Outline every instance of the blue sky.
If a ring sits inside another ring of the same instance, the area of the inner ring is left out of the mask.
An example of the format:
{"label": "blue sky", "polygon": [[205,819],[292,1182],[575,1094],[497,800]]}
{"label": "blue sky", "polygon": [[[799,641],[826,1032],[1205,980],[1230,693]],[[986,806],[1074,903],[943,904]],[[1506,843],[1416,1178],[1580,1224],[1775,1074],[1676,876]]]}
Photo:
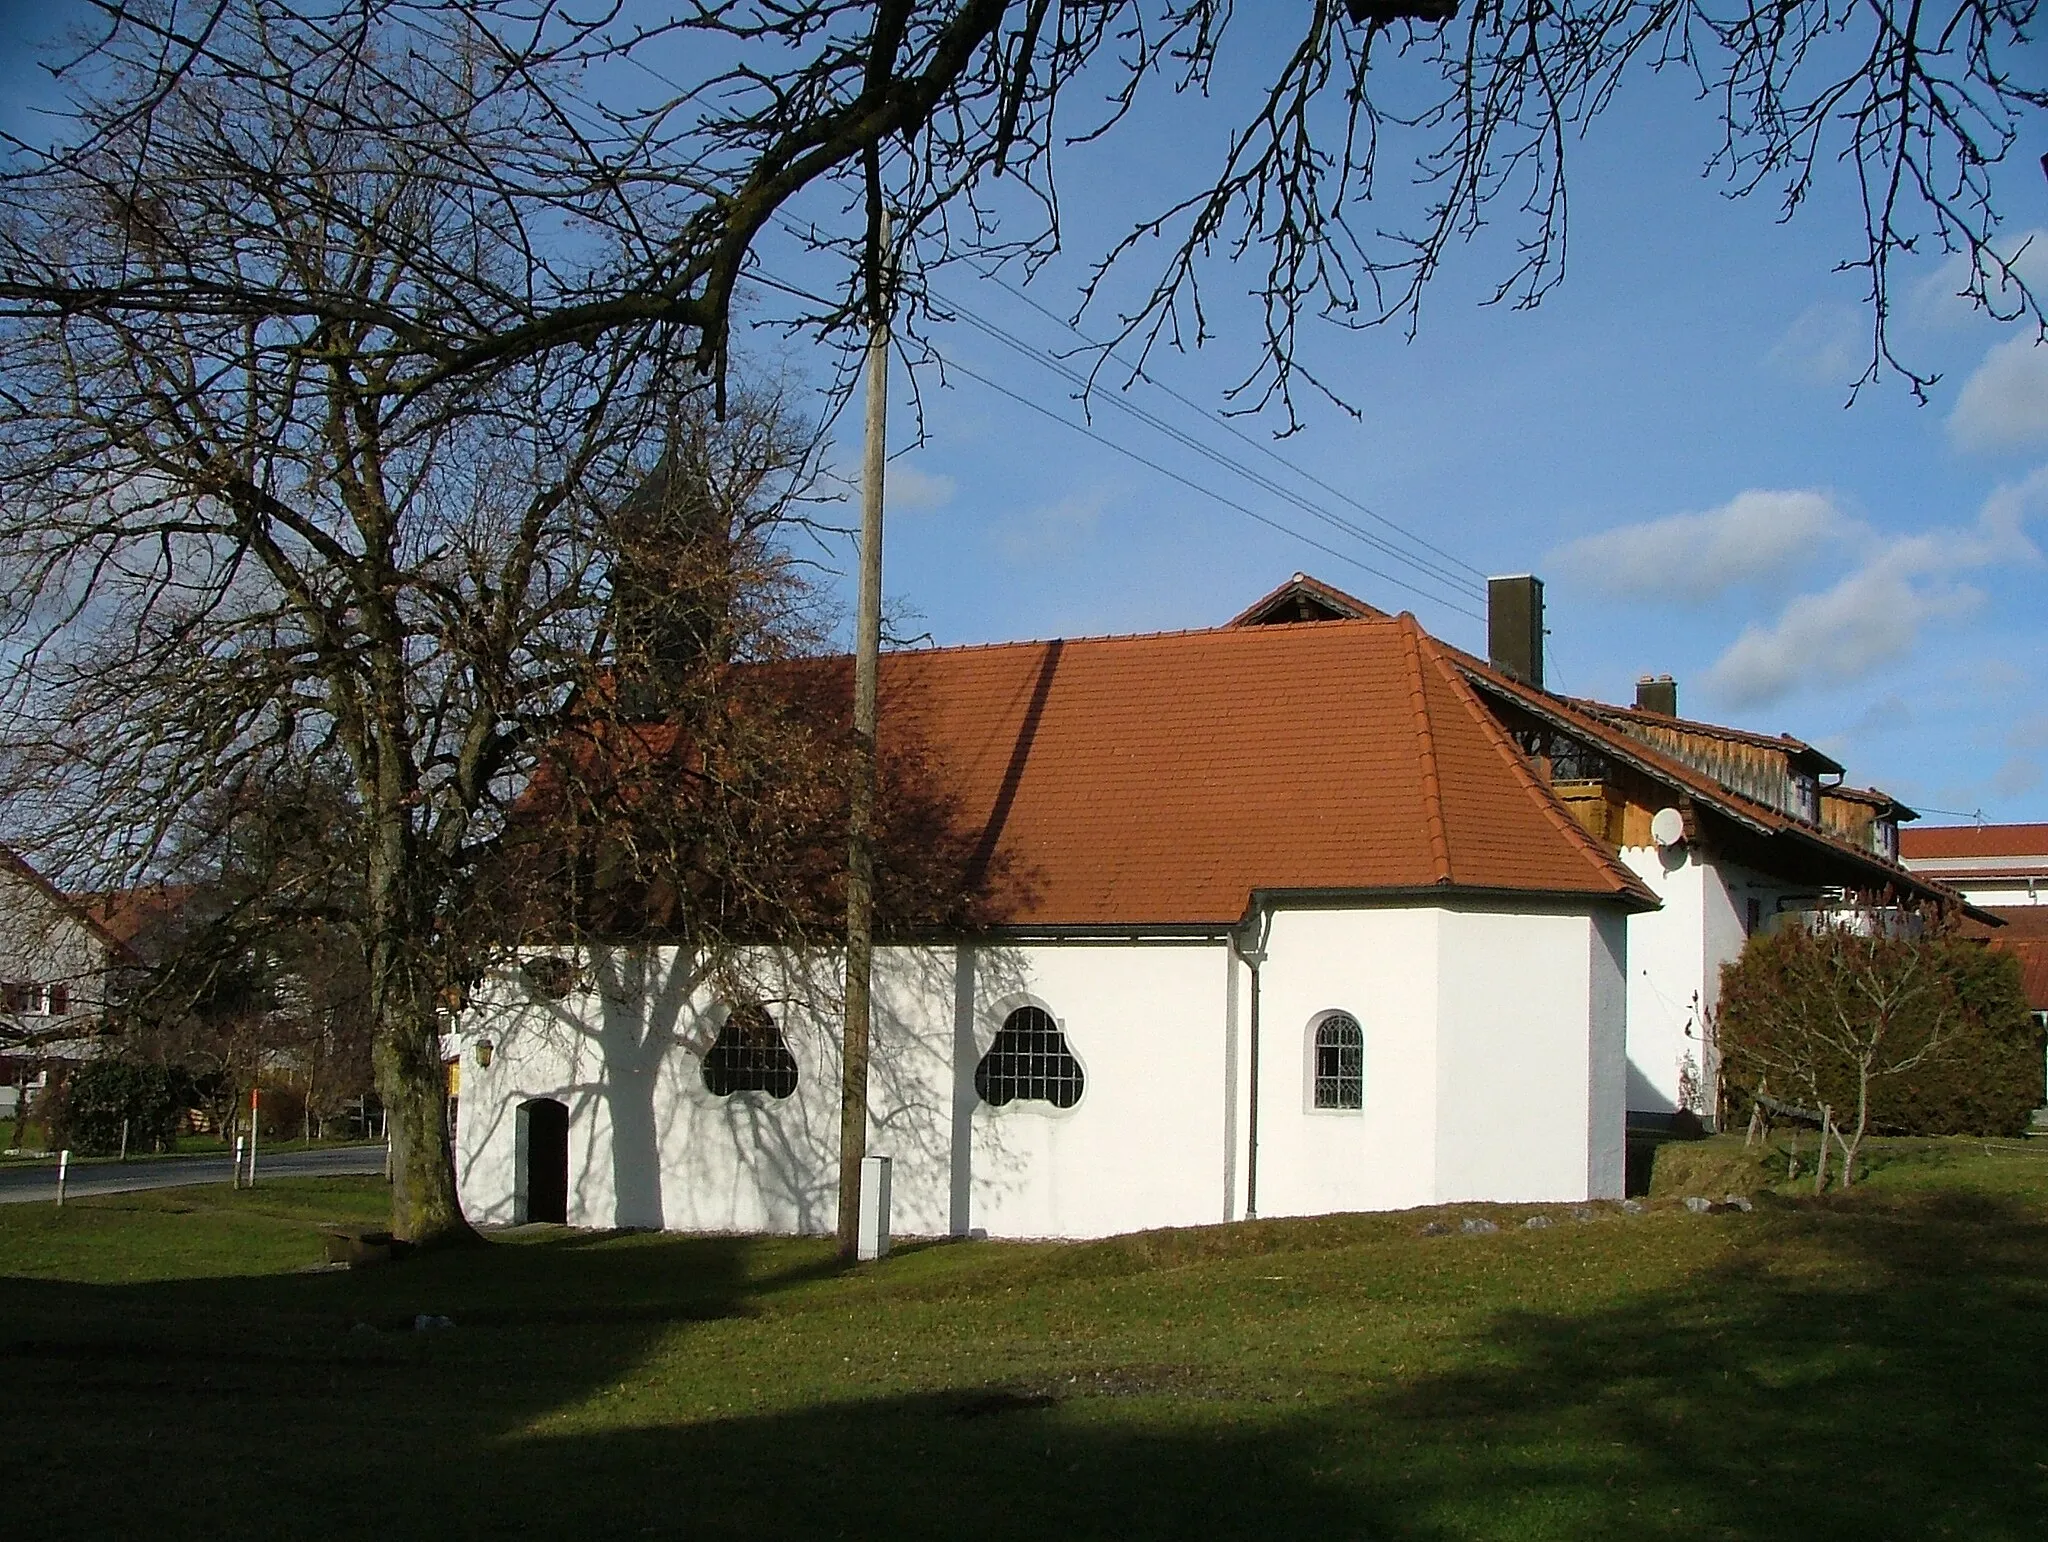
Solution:
{"label": "blue sky", "polygon": [[[1923,407],[1895,380],[1868,387],[1846,405],[1869,343],[1858,277],[1833,271],[1860,241],[1860,216],[1830,187],[1787,225],[1769,195],[1734,201],[1701,175],[1713,128],[1706,110],[1666,82],[1649,82],[1575,147],[1567,281],[1532,312],[1478,304],[1501,275],[1498,231],[1452,261],[1410,341],[1399,331],[1310,333],[1315,364],[1362,415],[1307,402],[1305,430],[1275,447],[1305,472],[1484,573],[1536,572],[1546,578],[1552,687],[1627,702],[1639,673],[1674,674],[1687,714],[1802,737],[1914,805],[2002,821],[2048,817],[2048,350],[1953,299],[1959,279],[1936,258],[1906,268],[1899,281],[1897,348],[1918,368],[1942,373]],[[1212,625],[1302,569],[1483,652],[1484,626],[1452,604],[1411,592],[1173,482],[957,373],[947,383],[921,378],[924,443],[897,410],[885,588],[906,629],[946,643]],[[1078,256],[1130,215],[1180,141],[1165,115],[1114,148],[1068,161],[1067,244]],[[1097,405],[1094,428],[1228,499],[1397,576],[1410,576],[1303,511]],[[1198,356],[1154,358],[1161,382],[1211,408],[1252,359],[1255,317],[1223,304],[1217,341]],[[943,353],[1018,394],[1076,417],[1069,386],[963,323],[934,334]],[[1076,341],[993,285],[962,276],[940,282],[949,298],[1051,350]],[[2004,184],[2013,249],[2048,221],[2048,189],[2026,154]],[[1178,402],[1140,385],[1130,396],[1264,472],[1274,467]],[[1061,263],[1030,286],[1043,306],[1070,314],[1080,263]],[[1360,514],[1309,482],[1293,484],[1313,503],[1362,525]],[[1276,423],[1238,422],[1268,445]],[[2048,279],[2048,233],[2031,270]]]}
{"label": "blue sky", "polygon": [[[1304,429],[1275,448],[1312,479],[1288,484],[1322,511],[1377,531],[1359,505],[1428,541],[1473,573],[1539,572],[1548,586],[1551,685],[1572,693],[1626,701],[1639,672],[1673,673],[1686,714],[1800,736],[1916,806],[2004,820],[2048,819],[2048,350],[1957,303],[1937,256],[1900,275],[1896,344],[1918,366],[1942,372],[1924,407],[1887,380],[1845,405],[1868,334],[1856,276],[1831,271],[1861,237],[1857,214],[1830,184],[1788,225],[1768,194],[1737,202],[1700,174],[1713,134],[1709,110],[1669,82],[1640,82],[1571,154],[1571,247],[1566,281],[1532,312],[1477,304],[1502,273],[1503,228],[1458,254],[1425,304],[1418,334],[1311,329],[1305,350],[1361,416],[1304,400]],[[921,371],[922,444],[901,367],[895,375],[886,588],[898,631],[952,643],[1213,625],[1300,569],[1390,609],[1409,608],[1450,642],[1483,649],[1483,626],[1452,603],[1407,591],[1345,559],[1412,576],[1311,513],[1098,403],[1094,430],[1205,489],[1196,492],[958,372]],[[1184,176],[1235,104],[1228,86],[1219,101],[1166,103],[1062,167],[1068,252],[1030,287],[1039,305],[1070,314],[1083,261],[1174,176]],[[1255,318],[1215,271],[1218,340],[1198,354],[1154,358],[1157,379],[1207,409],[1252,361]],[[963,321],[931,334],[946,358],[1057,415],[1078,418],[1068,385]],[[1041,349],[1072,348],[1076,339],[997,285],[958,271],[938,285],[946,297]],[[1289,476],[1190,406],[1141,384],[1130,400],[1274,479]],[[2001,188],[2013,248],[2048,223],[2048,186],[2025,145]],[[24,85],[22,44],[52,12],[0,0],[0,93]],[[840,461],[856,465],[858,410],[844,418]],[[810,366],[764,327],[752,348]],[[1237,420],[1262,445],[1277,424]]]}

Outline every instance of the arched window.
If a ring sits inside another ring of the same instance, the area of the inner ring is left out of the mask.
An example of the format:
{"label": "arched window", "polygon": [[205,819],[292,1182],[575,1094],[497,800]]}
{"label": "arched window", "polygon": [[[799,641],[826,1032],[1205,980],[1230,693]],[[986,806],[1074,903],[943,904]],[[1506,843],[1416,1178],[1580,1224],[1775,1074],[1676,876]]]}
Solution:
{"label": "arched window", "polygon": [[1315,1109],[1358,1110],[1363,1107],[1363,1032],[1356,1019],[1343,1012],[1328,1012],[1316,1023],[1313,1039],[1313,1084],[1312,1105]]}
{"label": "arched window", "polygon": [[1075,1106],[1084,1091],[1084,1074],[1053,1016],[1041,1007],[1026,1004],[1010,1013],[976,1068],[975,1087],[982,1100],[999,1107],[1016,1100],[1041,1100],[1063,1109]]}
{"label": "arched window", "polygon": [[770,1013],[756,1003],[733,1008],[704,1057],[702,1071],[705,1087],[716,1096],[727,1096],[739,1092],[765,1092],[779,1099],[792,1095],[799,1082],[798,1066]]}

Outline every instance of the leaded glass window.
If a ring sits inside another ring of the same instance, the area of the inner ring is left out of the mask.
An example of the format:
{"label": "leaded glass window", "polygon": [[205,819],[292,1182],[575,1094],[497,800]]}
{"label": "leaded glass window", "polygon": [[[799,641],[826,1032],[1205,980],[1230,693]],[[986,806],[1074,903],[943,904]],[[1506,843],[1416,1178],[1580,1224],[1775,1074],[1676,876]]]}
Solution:
{"label": "leaded glass window", "polygon": [[799,1084],[799,1068],[772,1016],[760,1005],[743,1005],[732,1010],[703,1059],[703,1080],[708,1090],[719,1097],[741,1092],[764,1092],[778,1099],[790,1096]]}
{"label": "leaded glass window", "polygon": [[999,1107],[1018,1100],[1040,1100],[1062,1109],[1074,1107],[1084,1091],[1084,1074],[1055,1019],[1041,1007],[1026,1005],[1011,1012],[975,1071],[975,1088],[985,1102]]}
{"label": "leaded glass window", "polygon": [[1353,1017],[1340,1011],[1324,1015],[1316,1026],[1313,1043],[1313,1107],[1317,1109],[1362,1110],[1363,1076],[1363,1036],[1361,1027]]}

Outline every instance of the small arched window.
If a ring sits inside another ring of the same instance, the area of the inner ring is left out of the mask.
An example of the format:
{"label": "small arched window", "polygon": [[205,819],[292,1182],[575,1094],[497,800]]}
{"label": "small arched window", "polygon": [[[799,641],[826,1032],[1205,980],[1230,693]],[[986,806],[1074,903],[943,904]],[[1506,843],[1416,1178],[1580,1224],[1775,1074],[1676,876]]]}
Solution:
{"label": "small arched window", "polygon": [[764,1092],[779,1099],[792,1095],[799,1082],[798,1066],[770,1013],[756,1003],[733,1008],[704,1057],[702,1071],[705,1088],[721,1098],[740,1092]]}
{"label": "small arched window", "polygon": [[1084,1074],[1055,1019],[1042,1007],[1027,1004],[1011,1012],[976,1068],[975,1081],[976,1092],[990,1105],[999,1107],[1018,1100],[1040,1100],[1066,1110],[1079,1102],[1084,1089]]}
{"label": "small arched window", "polygon": [[1363,1032],[1356,1019],[1344,1012],[1328,1012],[1316,1024],[1313,1037],[1313,1083],[1312,1106],[1317,1109],[1360,1110],[1363,1105]]}

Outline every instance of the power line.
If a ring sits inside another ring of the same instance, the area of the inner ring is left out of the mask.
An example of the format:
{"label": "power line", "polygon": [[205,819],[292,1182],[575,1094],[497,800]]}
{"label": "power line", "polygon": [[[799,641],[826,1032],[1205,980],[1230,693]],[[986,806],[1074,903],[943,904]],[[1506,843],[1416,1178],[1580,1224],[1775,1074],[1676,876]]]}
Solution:
{"label": "power line", "polygon": [[[947,366],[1008,399],[1119,454],[1176,483],[1385,582],[1482,623],[1485,616],[1324,543],[1166,467],[1086,425],[1074,421],[942,353],[938,355]],[[753,280],[807,302],[826,303],[824,299],[757,268],[749,275]],[[1347,522],[1337,521],[1340,529],[1351,530]]]}
{"label": "power line", "polygon": [[[1133,375],[1220,426],[1238,440],[1405,539],[1483,580],[1487,573],[1375,511],[1349,493],[1327,483],[1240,428],[1225,415],[1196,403],[1168,384],[1149,375],[1141,366],[1131,366]],[[977,269],[985,281],[991,282],[1107,358],[1116,358],[1109,348],[1081,331],[1077,326],[995,272]]]}
{"label": "power line", "polygon": [[[1151,376],[1140,366],[1132,366],[1133,376],[1162,391],[1175,401],[1218,425],[1233,437],[1401,538],[1483,581],[1487,576],[1485,572],[1373,510],[1354,496],[1332,485],[1296,464],[1273,448],[1248,434],[1226,416],[1198,404],[1171,386]],[[1430,563],[1392,547],[1325,510],[1316,507],[1290,490],[1282,489],[1251,472],[1238,463],[1176,429],[1166,427],[1162,422],[1127,402],[1120,395],[1106,398],[1117,402],[1129,412],[1216,462],[1226,465],[1251,481],[1289,500],[1306,511],[1391,557],[1476,599],[1483,599],[1486,593],[1480,585],[1461,580]],[[992,270],[976,268],[982,278],[999,286],[1012,296],[1107,358],[1115,358],[1111,349],[1086,335],[1071,321],[1061,316]],[[1012,338],[965,307],[948,300],[953,309],[1000,340],[1059,370],[1086,389],[1087,382],[1020,340]],[[1429,598],[1427,591],[1350,558],[1304,536],[1298,536],[1313,546],[1398,585],[1409,592]],[[647,75],[683,96],[693,95],[664,72],[656,70],[636,53],[629,50],[625,57]],[[809,239],[786,212],[778,210],[773,218],[789,233]],[[1082,430],[1095,439],[1148,465],[1153,464],[1088,430]],[[817,303],[827,303],[778,282],[777,287]],[[1451,603],[1451,609],[1480,620],[1485,618]],[[1235,508],[1243,508],[1199,486],[1198,489]],[[1185,485],[1194,486],[1183,478],[1155,467]],[[1079,427],[1054,414],[1046,414],[1070,427]],[[1278,529],[1288,529],[1273,521],[1254,516]],[[973,377],[987,384],[993,384],[978,375]],[[955,362],[955,367],[972,374]],[[1035,403],[1025,403],[1040,411]]]}
{"label": "power line", "polygon": [[[1099,398],[1197,455],[1239,475],[1261,489],[1292,504],[1317,519],[1468,598],[1483,599],[1483,590],[1473,582],[1401,549],[1331,512],[1273,479],[1246,466],[1170,422],[1116,393]],[[962,319],[992,338],[1027,357],[1085,391],[1088,381],[1078,372],[962,307],[956,307]]]}
{"label": "power line", "polygon": [[[1250,436],[1224,416],[1211,411],[1140,369],[1133,375],[1223,429],[1233,437],[1412,544],[1473,575],[1470,579],[1395,545],[1347,520],[1115,392],[1100,398],[1181,445],[1390,558],[1473,601],[1484,601],[1483,571],[1409,531]],[[1054,355],[1027,342],[935,289],[932,293],[957,316],[995,340],[1064,378],[1086,397],[1092,397],[1091,381]],[[1063,318],[994,273],[976,269],[987,279],[1092,348],[1102,347]],[[813,237],[786,214],[778,213],[774,220],[788,233],[808,241]],[[820,304],[829,303],[779,283],[786,291]],[[1403,582],[1408,591],[1436,599],[1429,591]]]}
{"label": "power line", "polygon": [[950,367],[1010,400],[1144,466],[1151,471],[1368,574],[1481,623],[1485,616],[1422,589],[1413,583],[1375,567],[1231,499],[1111,439],[1084,424],[1078,423],[954,360],[946,360]]}

